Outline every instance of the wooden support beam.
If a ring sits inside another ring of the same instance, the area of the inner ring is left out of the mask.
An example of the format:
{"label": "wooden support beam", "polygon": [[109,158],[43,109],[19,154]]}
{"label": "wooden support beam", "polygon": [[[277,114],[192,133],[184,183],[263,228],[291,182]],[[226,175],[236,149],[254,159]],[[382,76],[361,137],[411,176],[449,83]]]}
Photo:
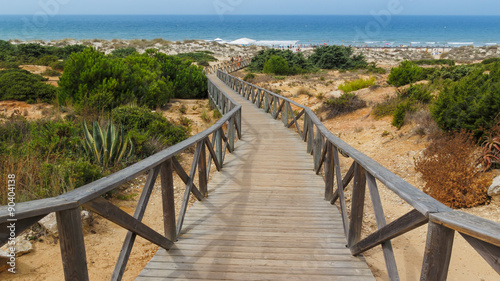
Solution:
{"label": "wooden support beam", "polygon": [[56,218],[59,236],[59,241],[64,272],[65,280],[68,281],[85,281],[89,280],[85,248],[82,226],[81,216],[79,207],[57,212],[56,213]]}
{"label": "wooden support beam", "polygon": [[[222,167],[217,157],[217,155],[213,147],[213,143],[214,143],[216,138],[214,136],[212,139],[212,143],[207,139],[205,139],[205,143],[207,147],[210,154],[209,159],[209,160],[213,160],[214,163],[218,171],[221,171]],[[211,161],[207,162],[210,163],[210,162]],[[208,175],[207,176],[208,178]]]}
{"label": "wooden support beam", "polygon": [[420,281],[445,281],[447,278],[452,249],[454,238],[454,233],[455,231],[446,227],[430,221],[428,224],[428,230],[421,275]]}
{"label": "wooden support beam", "polygon": [[[196,147],[190,172],[188,182],[187,181],[185,192],[183,198],[183,202],[182,202],[176,229],[177,236],[179,236],[181,232],[188,203],[189,203],[189,198],[194,185],[193,182],[199,160],[201,153],[201,149],[204,144],[202,143],[204,142],[199,142]],[[175,164],[174,167],[175,169]]]}
{"label": "wooden support beam", "polygon": [[500,275],[500,247],[496,246],[461,233],[462,237],[477,251],[494,270]]}
{"label": "wooden support beam", "polygon": [[[133,217],[139,221],[142,221],[143,217],[158,175],[160,170],[160,166],[157,166],[149,171],[148,177],[145,184],[139,200],[135,211]],[[126,235],[125,239],[123,244],[116,264],[114,270],[112,274],[111,280],[121,280],[125,271],[126,266],[128,261],[135,241],[136,234],[130,231]]]}
{"label": "wooden support beam", "polygon": [[333,152],[334,166],[336,176],[337,188],[339,194],[340,202],[340,210],[342,218],[344,230],[345,237],[348,237],[349,219],[348,221],[347,210],[345,201],[344,190],[342,184],[342,177],[340,164],[338,151],[337,148],[332,145],[333,149],[332,148]]}
{"label": "wooden support beam", "polygon": [[[343,189],[345,190],[349,184],[352,179],[353,179],[354,173],[355,162],[353,162],[348,171],[344,177],[342,181]],[[333,205],[339,197],[339,195],[338,190],[334,190],[336,191],[334,192],[330,203]]]}
{"label": "wooden support beam", "polygon": [[428,222],[428,218],[416,210],[415,209],[373,233],[367,237],[356,244],[350,247],[351,253],[355,256],[360,254],[372,248],[421,226]]}
{"label": "wooden support beam", "polygon": [[222,128],[221,128],[217,130],[216,135],[216,150],[217,160],[221,169],[223,166],[223,159],[222,154],[223,156],[222,145],[222,138],[223,132]]}
{"label": "wooden support beam", "polygon": [[[42,215],[31,217],[25,219],[21,219],[16,221],[15,222],[16,233],[21,233],[23,232],[37,222],[42,219],[47,215],[45,214],[43,215]],[[9,236],[10,238],[9,232],[2,232],[4,231],[0,232],[0,247],[7,243],[9,240]],[[0,229],[3,230],[7,229],[8,226],[12,223],[11,221],[7,221],[7,222],[0,224]]]}
{"label": "wooden support beam", "polygon": [[[378,190],[375,177],[366,171],[366,175],[367,183],[369,188],[370,194],[378,228],[380,229],[386,226],[386,222],[385,217],[383,210],[382,204]],[[399,276],[392,246],[392,243],[389,241],[385,241],[382,245],[384,257],[389,278],[392,281],[399,280]]]}
{"label": "wooden support beam", "polygon": [[[172,157],[172,160],[174,169],[181,179],[186,185],[189,183],[191,178],[188,176],[181,165],[175,157]],[[198,201],[202,201],[204,197],[200,191],[198,190],[197,186],[193,184],[192,192],[195,197],[196,197]]]}
{"label": "wooden support beam", "polygon": [[168,250],[174,243],[149,227],[128,214],[122,210],[118,207],[112,204],[103,198],[99,197],[95,199],[84,204],[85,207],[88,208],[101,216],[122,227],[126,229],[163,248]]}

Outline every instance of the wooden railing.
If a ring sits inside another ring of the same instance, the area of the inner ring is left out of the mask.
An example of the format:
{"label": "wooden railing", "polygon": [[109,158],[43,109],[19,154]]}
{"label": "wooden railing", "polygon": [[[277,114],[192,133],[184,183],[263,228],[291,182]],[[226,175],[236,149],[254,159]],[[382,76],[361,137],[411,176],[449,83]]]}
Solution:
{"label": "wooden railing", "polygon": [[225,61],[215,65],[205,67],[204,70],[206,74],[211,74],[216,73],[219,69],[227,73],[230,73],[237,70],[247,66],[251,61],[251,57],[247,57],[243,58],[239,61],[236,60],[232,62],[230,61]]}
{"label": "wooden railing", "polygon": [[[117,262],[111,280],[121,280],[133,246],[136,236],[140,236],[149,241],[165,249],[169,249],[175,242],[182,229],[185,214],[191,194],[201,201],[207,196],[207,185],[212,161],[219,172],[223,168],[226,151],[233,152],[235,137],[241,138],[241,106],[208,79],[208,93],[211,104],[219,109],[224,116],[208,129],[182,142],[172,146],[131,166],[91,183],[56,197],[15,204],[14,212],[6,206],[0,206],[0,246],[8,242],[10,235],[7,225],[15,224],[16,234],[20,234],[51,212],[56,212],[56,215],[65,279],[69,281],[89,279],[80,211],[81,207],[91,210],[112,222],[128,230]],[[102,197],[105,194],[147,172],[147,179],[133,216],[128,214]],[[141,222],[158,175],[160,175],[163,211],[164,236]],[[175,208],[173,182],[174,170],[186,185],[179,216],[175,218]],[[194,155],[189,174],[185,171],[175,156],[192,147],[195,148]],[[221,63],[220,68],[233,71],[248,65],[248,59],[238,64]],[[193,182],[198,175],[198,186]]]}
{"label": "wooden railing", "polygon": [[[315,173],[323,173],[325,180],[325,199],[334,204],[338,201],[349,249],[353,255],[358,255],[378,245],[382,246],[387,272],[390,280],[400,280],[390,239],[404,234],[418,227],[428,223],[427,239],[421,273],[421,280],[446,280],[449,266],[455,231],[459,232],[482,257],[500,274],[500,224],[462,212],[452,210],[408,183],[373,160],[352,147],[331,133],[310,109],[291,100],[246,82],[219,70],[217,76],[239,94],[267,112],[275,119],[281,118],[287,128],[293,127],[307,144],[307,151],[313,155]],[[378,187],[377,180],[415,209],[388,224],[385,218]],[[361,232],[364,211],[366,186],[368,186],[378,230],[362,239]],[[353,161],[348,171],[342,176],[339,155],[350,157]],[[353,180],[352,203],[350,213],[347,209],[344,190]]]}

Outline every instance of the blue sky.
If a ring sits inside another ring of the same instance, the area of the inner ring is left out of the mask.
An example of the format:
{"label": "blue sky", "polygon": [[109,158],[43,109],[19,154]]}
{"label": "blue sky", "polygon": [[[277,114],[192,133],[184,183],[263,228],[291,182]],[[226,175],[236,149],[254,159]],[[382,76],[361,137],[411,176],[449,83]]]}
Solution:
{"label": "blue sky", "polygon": [[178,1],[158,0],[17,0],[15,1],[4,1],[0,14],[32,14],[45,12],[55,14],[217,14],[222,11],[225,15],[232,14],[319,14],[362,15],[386,11],[393,7],[402,15],[500,15],[500,0],[481,0],[477,1],[463,0],[307,0],[200,0],[182,0]]}

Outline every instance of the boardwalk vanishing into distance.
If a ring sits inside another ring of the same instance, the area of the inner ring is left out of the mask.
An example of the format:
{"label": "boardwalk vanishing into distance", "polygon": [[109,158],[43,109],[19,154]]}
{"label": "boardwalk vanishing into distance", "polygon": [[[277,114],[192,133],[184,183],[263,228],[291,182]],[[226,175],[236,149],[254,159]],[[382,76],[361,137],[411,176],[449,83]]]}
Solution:
{"label": "boardwalk vanishing into distance", "polygon": [[210,74],[209,79],[242,106],[242,139],[237,142],[233,153],[227,156],[222,171],[214,175],[208,186],[209,198],[193,205],[186,214],[183,230],[173,248],[168,251],[161,249],[136,280],[165,280],[171,278],[227,280],[374,280],[372,273],[362,258],[353,256],[347,248],[340,213],[323,199],[324,185],[323,178],[315,174],[313,157],[306,152],[306,145],[296,133],[285,128],[282,122],[272,119],[263,111],[244,99],[218,79],[215,74]]}
{"label": "boardwalk vanishing into distance", "polygon": [[[361,254],[379,245],[383,253],[389,280],[400,280],[391,240],[427,223],[427,237],[421,271],[421,281],[445,281],[447,277],[455,233],[459,234],[500,274],[500,224],[449,208],[424,193],[332,134],[310,109],[291,100],[241,80],[229,74],[248,65],[250,58],[234,63],[226,62],[206,68],[210,101],[223,115],[213,126],[202,132],[118,172],[56,197],[16,204],[14,217],[7,206],[0,206],[0,245],[7,243],[10,237],[9,224],[16,223],[16,234],[26,230],[50,213],[55,212],[58,224],[59,242],[66,281],[89,280],[87,261],[80,211],[83,207],[128,230],[111,279],[121,281],[137,235],[161,247],[136,280],[375,280]],[[104,199],[102,195],[146,173],[147,178],[135,212],[131,215]],[[142,222],[157,177],[161,182],[164,232],[159,233]],[[387,224],[378,189],[381,184],[411,206],[413,210]],[[361,233],[366,199],[371,201],[378,230],[365,236]],[[174,172],[187,184],[178,217],[175,208],[173,182]],[[189,149],[194,149],[194,156],[189,171],[185,171],[175,156]],[[349,209],[343,192],[348,187],[353,189]],[[342,170],[340,157],[349,158],[350,166]],[[199,200],[188,210],[191,195]],[[210,169],[217,170],[209,182]]]}

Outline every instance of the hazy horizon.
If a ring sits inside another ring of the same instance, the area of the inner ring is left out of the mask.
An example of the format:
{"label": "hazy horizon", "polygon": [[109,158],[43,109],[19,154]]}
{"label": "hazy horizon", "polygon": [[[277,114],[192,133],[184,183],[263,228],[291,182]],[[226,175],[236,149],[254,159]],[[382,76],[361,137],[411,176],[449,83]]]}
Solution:
{"label": "hazy horizon", "polygon": [[415,1],[411,0],[386,0],[382,1],[364,0],[341,1],[337,0],[313,0],[305,2],[298,0],[277,0],[273,1],[259,0],[248,1],[244,0],[195,0],[171,3],[163,0],[144,0],[140,2],[133,0],[110,0],[106,1],[94,0],[79,1],[71,0],[26,0],[22,1],[5,3],[0,15],[34,15],[43,13],[51,15],[370,15],[384,13],[388,13],[392,15],[445,16],[500,16],[500,1],[494,0],[486,0],[479,2],[452,0],[444,0],[440,1],[428,0]]}

